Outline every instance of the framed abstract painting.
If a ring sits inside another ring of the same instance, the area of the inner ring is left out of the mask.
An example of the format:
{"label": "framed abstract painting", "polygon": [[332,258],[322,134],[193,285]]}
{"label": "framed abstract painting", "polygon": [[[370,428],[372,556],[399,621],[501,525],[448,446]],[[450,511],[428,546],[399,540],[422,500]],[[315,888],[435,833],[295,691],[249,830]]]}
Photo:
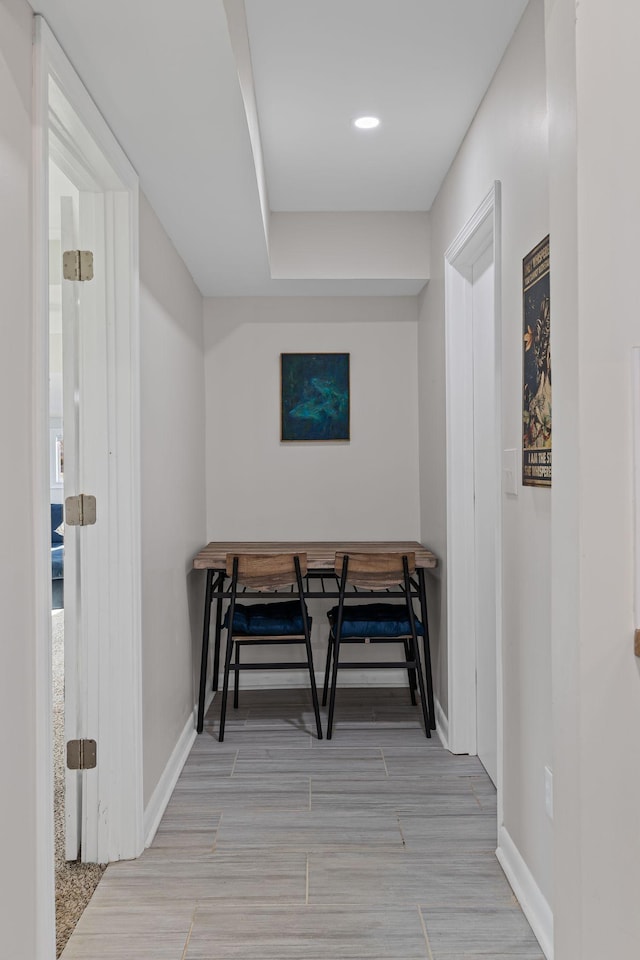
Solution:
{"label": "framed abstract painting", "polygon": [[349,353],[282,353],[281,358],[281,441],[348,441],[350,437],[350,402]]}

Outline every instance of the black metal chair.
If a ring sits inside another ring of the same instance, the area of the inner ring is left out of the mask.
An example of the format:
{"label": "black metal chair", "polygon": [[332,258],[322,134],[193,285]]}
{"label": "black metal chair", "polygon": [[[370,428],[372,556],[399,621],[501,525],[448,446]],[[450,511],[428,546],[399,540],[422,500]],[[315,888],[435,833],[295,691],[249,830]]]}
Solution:
{"label": "black metal chair", "polygon": [[[407,670],[412,703],[416,704],[415,693],[416,679],[420,694],[420,701],[426,736],[431,737],[427,702],[418,645],[418,636],[424,635],[424,629],[413,610],[411,578],[415,571],[415,554],[379,553],[348,554],[336,553],[335,572],[339,580],[339,603],[327,613],[330,627],[323,693],[323,706],[327,700],[329,678],[331,674],[331,688],[326,739],[332,739],[337,679],[339,669],[360,669],[364,666],[379,669],[399,668]],[[402,643],[405,660],[344,662],[340,660],[341,646],[346,643]],[[402,602],[345,603],[348,587],[360,587],[370,591],[388,591],[393,589],[402,595]]]}
{"label": "black metal chair", "polygon": [[[219,741],[223,741],[225,725],[230,672],[234,671],[234,706],[238,706],[238,682],[240,670],[248,669],[294,669],[308,667],[318,739],[322,739],[322,732],[310,637],[312,624],[304,598],[302,577],[307,573],[307,554],[285,554],[271,555],[244,554],[226,556],[226,573],[231,578],[230,601],[223,626],[227,629],[227,645],[225,659],[219,734]],[[304,644],[306,651],[306,661],[288,662],[277,661],[265,662],[241,662],[241,647],[266,644]],[[264,603],[246,604],[236,602],[239,590],[264,593]],[[280,591],[286,589],[293,599],[283,600]]]}

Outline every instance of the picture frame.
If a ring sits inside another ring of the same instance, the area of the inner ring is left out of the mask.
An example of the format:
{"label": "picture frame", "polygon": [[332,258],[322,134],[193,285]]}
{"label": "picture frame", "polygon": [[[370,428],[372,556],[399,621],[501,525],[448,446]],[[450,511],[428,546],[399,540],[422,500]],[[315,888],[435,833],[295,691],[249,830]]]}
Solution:
{"label": "picture frame", "polygon": [[350,355],[346,353],[280,353],[281,392],[280,400],[281,442],[348,442],[350,438]]}
{"label": "picture frame", "polygon": [[551,322],[550,301],[550,239],[548,235],[523,258],[523,374],[522,407],[522,486],[551,487],[552,469],[552,425],[550,327]]}

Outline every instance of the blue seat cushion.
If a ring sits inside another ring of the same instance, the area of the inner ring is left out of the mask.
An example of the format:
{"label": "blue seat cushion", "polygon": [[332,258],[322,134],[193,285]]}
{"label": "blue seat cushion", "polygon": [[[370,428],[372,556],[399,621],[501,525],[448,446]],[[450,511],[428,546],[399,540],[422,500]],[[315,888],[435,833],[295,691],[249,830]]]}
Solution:
{"label": "blue seat cushion", "polygon": [[[373,604],[349,605],[344,606],[341,634],[341,639],[361,639],[370,638],[390,639],[411,634],[409,619],[404,605],[387,603],[371,603]],[[337,623],[339,607],[335,606],[327,613],[332,629]],[[424,635],[424,629],[420,621],[415,617],[416,631],[418,635]]]}
{"label": "blue seat cushion", "polygon": [[[303,635],[303,621],[300,604],[298,599],[292,601],[264,603],[250,605],[236,604],[233,619],[233,635],[260,636]],[[228,629],[229,615],[228,609],[224,622],[224,627]],[[309,626],[311,621],[309,617]]]}
{"label": "blue seat cushion", "polygon": [[64,546],[61,544],[51,548],[51,555],[52,579],[59,579],[64,577]]}

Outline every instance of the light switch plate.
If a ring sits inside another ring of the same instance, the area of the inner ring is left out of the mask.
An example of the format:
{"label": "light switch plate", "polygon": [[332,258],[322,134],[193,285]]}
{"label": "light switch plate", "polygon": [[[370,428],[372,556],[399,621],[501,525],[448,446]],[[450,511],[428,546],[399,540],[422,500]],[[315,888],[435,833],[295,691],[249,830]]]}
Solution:
{"label": "light switch plate", "polygon": [[518,451],[515,449],[507,449],[503,451],[502,468],[503,491],[506,495],[513,496],[518,496],[518,468],[519,464],[518,457]]}

